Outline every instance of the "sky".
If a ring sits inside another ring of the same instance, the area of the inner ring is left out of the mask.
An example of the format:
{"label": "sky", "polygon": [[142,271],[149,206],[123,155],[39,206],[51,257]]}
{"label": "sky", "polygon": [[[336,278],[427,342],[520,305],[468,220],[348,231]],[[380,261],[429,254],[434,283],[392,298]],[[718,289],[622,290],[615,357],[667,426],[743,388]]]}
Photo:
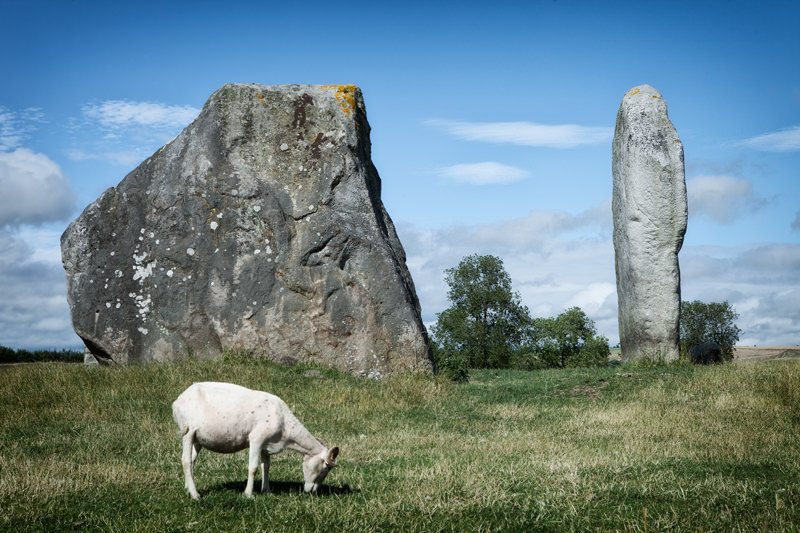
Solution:
{"label": "sky", "polygon": [[444,271],[472,253],[500,256],[516,290],[534,317],[554,316],[575,305],[583,309],[613,346],[619,341],[611,207],[611,146],[617,110],[627,90],[646,83],[660,91],[684,146],[689,207],[688,227],[680,257],[682,300],[728,301],[739,315],[740,345],[800,345],[800,32],[800,2],[601,2],[589,1],[397,2],[133,2],[0,0],[0,317],[0,345],[28,349],[78,348],[82,344],[71,328],[59,237],[83,209],[191,123],[211,94],[225,83],[298,84],[357,84],[362,90],[371,127],[372,157],[382,179],[382,199],[397,228],[421,304],[423,321],[430,326],[448,305]]}

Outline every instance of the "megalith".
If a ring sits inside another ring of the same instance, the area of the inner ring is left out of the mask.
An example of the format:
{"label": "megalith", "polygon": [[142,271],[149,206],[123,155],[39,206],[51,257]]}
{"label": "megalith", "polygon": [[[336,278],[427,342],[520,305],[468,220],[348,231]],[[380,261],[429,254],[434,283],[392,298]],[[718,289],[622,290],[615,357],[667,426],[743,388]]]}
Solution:
{"label": "megalith", "polygon": [[667,113],[667,105],[659,92],[646,84],[627,91],[618,111],[613,144],[613,195],[612,200],[620,340],[623,362],[648,357],[670,361],[679,358],[680,278],[678,258],[687,226],[687,198],[684,171],[683,146]]}
{"label": "megalith", "polygon": [[102,362],[133,363],[172,360],[187,357],[214,358],[229,350],[248,350],[284,364],[311,362],[376,379],[402,370],[432,370],[430,344],[421,319],[418,299],[395,228],[381,201],[381,180],[371,160],[370,132],[361,91],[355,86],[267,86],[251,84],[227,84],[213,94],[193,123],[90,205],[64,232],[61,242],[73,327],[91,354]]}

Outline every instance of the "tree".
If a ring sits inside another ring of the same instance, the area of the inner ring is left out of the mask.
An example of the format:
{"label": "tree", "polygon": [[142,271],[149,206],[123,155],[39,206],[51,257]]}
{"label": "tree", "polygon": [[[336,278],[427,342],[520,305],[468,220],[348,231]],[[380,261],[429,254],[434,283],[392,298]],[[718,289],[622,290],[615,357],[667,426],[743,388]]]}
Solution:
{"label": "tree", "polygon": [[459,361],[471,368],[509,368],[512,356],[519,347],[530,321],[528,309],[520,303],[519,295],[512,291],[510,278],[504,269],[502,259],[489,255],[475,255],[466,256],[456,267],[445,270],[445,280],[449,287],[448,298],[452,306],[437,315],[437,322],[432,328],[431,333],[438,366],[447,368],[452,367],[454,361]]}
{"label": "tree", "polygon": [[607,365],[610,352],[608,341],[605,337],[597,335],[594,323],[579,307],[573,307],[552,318],[540,318],[534,319],[530,333],[529,348],[528,356],[538,362],[538,366],[563,368],[568,367],[576,367],[599,366]]}
{"label": "tree", "polygon": [[740,329],[734,322],[739,316],[727,301],[706,303],[696,300],[691,302],[681,302],[680,329],[680,337],[681,353],[683,357],[687,357],[689,351],[692,347],[705,342],[714,342],[720,345],[724,362],[733,360],[733,349],[739,339]]}

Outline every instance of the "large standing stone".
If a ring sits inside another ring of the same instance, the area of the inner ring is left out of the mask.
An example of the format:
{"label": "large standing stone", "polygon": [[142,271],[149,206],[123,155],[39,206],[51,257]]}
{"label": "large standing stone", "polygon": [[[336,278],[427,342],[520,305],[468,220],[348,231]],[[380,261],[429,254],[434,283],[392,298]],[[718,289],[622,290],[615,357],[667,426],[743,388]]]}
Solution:
{"label": "large standing stone", "polygon": [[647,84],[628,90],[618,111],[613,147],[613,208],[620,337],[623,360],[628,361],[647,356],[671,360],[679,358],[680,277],[678,258],[687,225],[687,202],[682,144],[667,114],[667,106],[660,93]]}
{"label": "large standing stone", "polygon": [[371,161],[368,124],[361,92],[356,86],[265,86],[226,85],[212,95],[196,120],[177,137],[136,168],[117,187],[108,189],[69,226],[61,238],[73,327],[95,358],[123,363],[169,360],[186,356],[217,357],[225,350],[248,349],[283,363],[316,362],[359,375],[378,377],[398,371],[431,368],[431,352],[413,283],[405,263],[405,253],[380,198],[380,178]]}

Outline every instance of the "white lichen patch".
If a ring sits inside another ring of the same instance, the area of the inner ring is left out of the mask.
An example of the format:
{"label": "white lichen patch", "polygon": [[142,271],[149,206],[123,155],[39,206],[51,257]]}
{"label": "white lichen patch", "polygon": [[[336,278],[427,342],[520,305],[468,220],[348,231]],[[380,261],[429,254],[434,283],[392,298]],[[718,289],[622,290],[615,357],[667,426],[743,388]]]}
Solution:
{"label": "white lichen patch", "polygon": [[167,277],[172,278],[174,274],[174,271],[171,269],[166,272]]}
{"label": "white lichen patch", "polygon": [[254,204],[253,209],[256,213],[260,212],[261,208],[261,206],[259,205],[255,205]]}
{"label": "white lichen patch", "polygon": [[154,260],[144,265],[142,263],[148,254],[146,252],[138,256],[134,254],[134,259],[135,263],[133,266],[134,273],[133,280],[138,280],[140,284],[143,284],[144,280],[151,276],[158,261]]}
{"label": "white lichen patch", "polygon": [[149,330],[143,327],[139,327],[138,330],[138,331],[144,335],[147,335],[149,332]]}
{"label": "white lichen patch", "polygon": [[217,229],[218,225],[219,224],[215,221],[212,221],[209,226],[212,231],[214,231]]}
{"label": "white lichen patch", "polygon": [[186,252],[190,257],[195,255],[195,251],[194,249],[190,247],[191,248],[187,248]]}
{"label": "white lichen patch", "polygon": [[150,297],[146,297],[141,294],[135,296],[134,300],[139,311],[139,314],[143,320],[144,320],[149,312],[152,301]]}

